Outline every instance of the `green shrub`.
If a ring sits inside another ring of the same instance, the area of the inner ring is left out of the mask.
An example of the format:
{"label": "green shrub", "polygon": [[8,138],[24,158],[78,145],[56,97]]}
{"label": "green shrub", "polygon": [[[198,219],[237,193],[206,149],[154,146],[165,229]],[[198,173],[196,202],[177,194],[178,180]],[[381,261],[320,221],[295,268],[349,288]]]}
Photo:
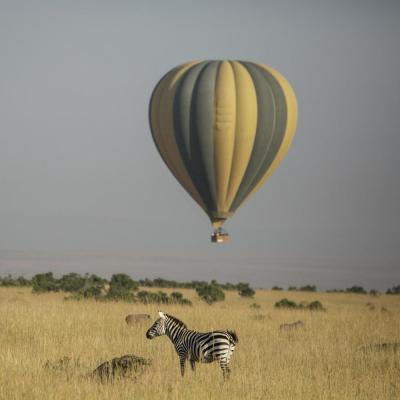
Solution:
{"label": "green shrub", "polygon": [[135,300],[135,294],[131,291],[126,289],[122,289],[117,287],[110,287],[106,295],[105,294],[105,299],[118,301],[118,300],[130,302],[134,302]]}
{"label": "green shrub", "polygon": [[314,311],[325,311],[325,309],[319,301],[314,301],[310,303],[303,302],[301,303],[297,303],[286,298],[284,298],[277,302],[273,305],[277,308],[298,309],[304,309]]}
{"label": "green shrub", "polygon": [[171,298],[177,302],[181,301],[183,298],[183,297],[182,293],[178,292],[172,292],[170,295]]}
{"label": "green shrub", "polygon": [[64,291],[67,292],[77,292],[82,289],[83,289],[84,286],[86,281],[84,277],[76,273],[68,273],[68,274],[61,276],[63,277],[59,280],[58,285],[59,289]]}
{"label": "green shrub", "polygon": [[203,284],[203,285],[196,288],[196,291],[199,297],[208,304],[211,304],[217,301],[222,301],[225,299],[225,295],[223,291],[222,291],[220,287],[210,284]]}
{"label": "green shrub", "polygon": [[298,306],[295,302],[291,301],[286,298],[284,298],[277,302],[276,302],[274,306],[277,308],[298,308]]}
{"label": "green shrub", "polygon": [[48,273],[36,274],[32,279],[32,291],[35,293],[40,293],[52,291],[58,291],[59,289],[58,283],[56,279],[54,277],[52,272],[46,272]]}
{"label": "green shrub", "polygon": [[399,285],[392,287],[393,288],[387,290],[386,294],[393,295],[400,294],[400,285]]}
{"label": "green shrub", "polygon": [[31,280],[27,279],[22,276],[19,276],[16,280],[18,286],[22,287],[31,286],[32,284]]}
{"label": "green shrub", "polygon": [[17,283],[11,275],[7,275],[7,276],[0,278],[0,286],[7,287],[12,287],[17,286]]}
{"label": "green shrub", "polygon": [[365,294],[367,293],[365,289],[363,287],[359,286],[353,286],[351,287],[346,289],[347,294],[348,293],[352,293]]}
{"label": "green shrub", "polygon": [[314,285],[306,285],[302,287],[301,286],[299,290],[302,291],[306,291],[315,292],[316,290],[316,286]]}
{"label": "green shrub", "polygon": [[250,287],[248,283],[239,283],[237,286],[239,291],[239,295],[243,297],[252,297],[255,295],[255,291]]}
{"label": "green shrub", "polygon": [[184,298],[178,302],[180,303],[178,304],[183,305],[192,306],[192,302],[189,300]]}
{"label": "green shrub", "polygon": [[283,288],[278,286],[274,286],[270,289],[276,291],[282,291],[283,289]]}
{"label": "green shrub", "polygon": [[238,292],[240,296],[245,297],[253,298],[255,294],[255,292],[251,287],[247,287]]}
{"label": "green shrub", "polygon": [[138,283],[133,280],[126,274],[122,273],[112,275],[109,288],[107,293],[105,297],[106,299],[117,300],[121,300],[131,302],[135,302],[135,297],[134,293],[138,288]]}
{"label": "green shrub", "polygon": [[128,275],[124,273],[119,273],[117,274],[113,274],[110,281],[110,288],[114,288],[122,290],[133,290],[133,291],[138,289],[138,283],[135,281]]}
{"label": "green shrub", "polygon": [[7,287],[20,287],[29,286],[32,284],[30,280],[27,279],[22,276],[17,277],[19,278],[14,278],[10,275],[8,275],[4,277],[0,277],[0,286]]}
{"label": "green shrub", "polygon": [[89,286],[87,287],[82,289],[82,296],[85,298],[100,298],[102,295],[102,288],[99,286]]}
{"label": "green shrub", "polygon": [[136,299],[141,302],[145,304],[155,303],[158,304],[173,304],[188,305],[192,305],[191,301],[182,297],[184,296],[179,292],[172,292],[169,297],[165,292],[160,291],[156,292],[143,291],[139,291],[137,294]]}
{"label": "green shrub", "polygon": [[317,311],[325,311],[325,309],[319,301],[313,301],[304,307],[310,310]]}
{"label": "green shrub", "polygon": [[155,293],[143,290],[141,291],[139,291],[136,296],[137,300],[145,304],[156,302],[158,302],[154,300],[159,299],[157,298]]}

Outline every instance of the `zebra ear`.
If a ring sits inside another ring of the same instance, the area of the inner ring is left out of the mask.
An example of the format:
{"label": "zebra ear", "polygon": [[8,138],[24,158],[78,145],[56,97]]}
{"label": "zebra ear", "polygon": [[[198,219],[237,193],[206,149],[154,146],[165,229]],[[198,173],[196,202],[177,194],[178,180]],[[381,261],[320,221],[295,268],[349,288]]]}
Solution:
{"label": "zebra ear", "polygon": [[165,320],[166,318],[165,314],[161,311],[159,311],[159,315],[161,319]]}

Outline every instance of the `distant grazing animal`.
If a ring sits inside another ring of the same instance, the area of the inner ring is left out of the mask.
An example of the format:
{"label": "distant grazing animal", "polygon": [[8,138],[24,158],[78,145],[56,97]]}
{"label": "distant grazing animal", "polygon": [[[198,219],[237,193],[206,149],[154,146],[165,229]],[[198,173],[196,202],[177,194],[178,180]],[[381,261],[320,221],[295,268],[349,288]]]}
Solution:
{"label": "distant grazing animal", "polygon": [[136,324],[139,323],[148,322],[149,319],[150,321],[150,315],[146,314],[130,314],[126,316],[125,320],[128,325]]}
{"label": "distant grazing animal", "polygon": [[300,320],[297,321],[293,323],[289,323],[280,325],[280,330],[292,330],[300,328],[304,326],[304,323]]}
{"label": "distant grazing animal", "polygon": [[180,363],[180,368],[182,377],[184,376],[185,362],[187,358],[190,362],[193,372],[195,369],[195,362],[209,363],[217,360],[223,372],[224,379],[228,377],[230,372],[228,367],[231,356],[238,342],[238,338],[235,332],[230,330],[222,331],[214,331],[205,333],[201,333],[188,329],[186,325],[175,317],[159,312],[159,317],[146,333],[148,340],[158,336],[167,335],[174,345],[179,357]]}

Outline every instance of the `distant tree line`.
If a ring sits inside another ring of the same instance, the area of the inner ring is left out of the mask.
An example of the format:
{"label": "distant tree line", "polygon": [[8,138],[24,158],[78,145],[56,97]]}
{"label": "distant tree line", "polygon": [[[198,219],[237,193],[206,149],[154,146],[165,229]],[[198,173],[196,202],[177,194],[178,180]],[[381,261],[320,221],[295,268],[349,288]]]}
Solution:
{"label": "distant tree line", "polygon": [[26,278],[22,276],[16,277],[18,278],[14,278],[10,275],[8,275],[4,277],[0,277],[0,287],[18,287],[31,286],[32,284],[31,280]]}
{"label": "distant tree line", "polygon": [[148,303],[191,305],[191,301],[183,297],[182,293],[175,291],[170,294],[160,291],[155,292],[144,290],[139,290],[139,286],[155,288],[184,288],[195,289],[200,298],[209,304],[226,299],[224,290],[237,290],[240,296],[252,298],[256,293],[248,283],[233,284],[229,283],[222,284],[213,279],[210,283],[205,281],[177,282],[160,278],[135,281],[129,275],[122,273],[112,275],[110,281],[93,274],[68,273],[59,278],[55,277],[52,272],[35,274],[30,280],[23,277],[14,278],[10,275],[0,279],[0,286],[8,287],[17,286],[31,286],[34,293],[56,292],[60,291],[70,293],[66,300],[79,300],[92,298],[98,300],[107,300]]}
{"label": "distant tree line", "polygon": [[398,286],[395,286],[387,290],[386,294],[395,295],[397,294],[398,296],[400,293],[400,285],[396,285]]}
{"label": "distant tree line", "polygon": [[[151,279],[145,278],[144,280],[134,281],[126,274],[117,274],[113,275],[110,281],[93,274],[88,274],[81,275],[77,273],[69,273],[64,275],[59,279],[55,278],[51,272],[41,274],[37,274],[30,279],[28,279],[22,276],[16,277],[9,275],[0,278],[0,287],[22,287],[31,286],[34,293],[39,293],[49,291],[61,291],[78,293],[82,298],[97,297],[101,297],[107,294],[107,298],[111,299],[120,298],[125,296],[126,300],[136,298],[132,294],[140,287],[177,289],[179,288],[192,289],[196,290],[200,297],[209,302],[210,296],[205,294],[206,291],[213,293],[212,302],[221,300],[221,295],[217,294],[217,288],[222,291],[238,291],[239,295],[243,297],[253,297],[255,292],[248,283],[240,282],[236,284],[227,282],[221,283],[214,280],[210,282],[194,280],[189,282],[181,282],[160,278]],[[378,295],[379,291],[372,289],[368,291],[361,286],[355,285],[345,289],[332,289],[326,291],[332,293],[352,293]],[[316,292],[318,287],[312,284],[308,284],[303,286],[288,286],[287,291]],[[387,289],[386,294],[395,295],[400,293],[400,285]],[[157,299],[153,292],[141,291],[149,294],[140,296],[148,302],[152,299]],[[158,303],[166,303],[164,292],[158,292],[161,294],[157,298]],[[285,289],[278,286],[273,286],[270,290],[280,291]],[[123,283],[118,281],[122,279]],[[169,301],[174,302],[171,298]]]}
{"label": "distant tree line", "polygon": [[[368,291],[361,286],[354,285],[345,289],[330,289],[325,292],[332,293],[349,293],[368,294],[375,296],[380,294],[379,290],[373,289]],[[294,286],[289,286],[287,290],[290,291],[317,292],[317,288],[316,285],[312,285],[308,284],[308,285],[298,287]],[[400,294],[400,284],[391,288],[387,289],[386,294]],[[279,286],[273,286],[270,290],[279,291],[285,290],[284,288]]]}
{"label": "distant tree line", "polygon": [[[289,286],[287,290],[290,291],[316,292],[317,290],[317,289],[316,285],[308,285],[310,284],[303,286],[299,287],[293,286]],[[284,290],[282,287],[278,286],[274,286],[270,289],[276,291],[280,291]]]}
{"label": "distant tree line", "polygon": [[140,286],[145,287],[170,288],[177,288],[196,289],[199,287],[210,284],[210,285],[219,287],[223,290],[230,291],[240,291],[245,287],[243,286],[249,287],[249,283],[243,283],[239,282],[238,284],[228,283],[230,282],[222,283],[218,282],[215,280],[210,281],[212,282],[194,280],[189,282],[180,282],[173,280],[169,280],[161,278],[157,278],[153,279],[146,278],[143,280],[138,280]]}

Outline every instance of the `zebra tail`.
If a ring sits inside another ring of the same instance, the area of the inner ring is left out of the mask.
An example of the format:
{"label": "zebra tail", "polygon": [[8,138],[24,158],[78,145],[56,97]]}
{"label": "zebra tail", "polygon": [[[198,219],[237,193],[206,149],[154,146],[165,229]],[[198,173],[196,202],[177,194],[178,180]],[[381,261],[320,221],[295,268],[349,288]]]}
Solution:
{"label": "zebra tail", "polygon": [[238,337],[235,331],[227,330],[227,332],[229,335],[231,340],[230,340],[232,344],[236,345],[239,341]]}

